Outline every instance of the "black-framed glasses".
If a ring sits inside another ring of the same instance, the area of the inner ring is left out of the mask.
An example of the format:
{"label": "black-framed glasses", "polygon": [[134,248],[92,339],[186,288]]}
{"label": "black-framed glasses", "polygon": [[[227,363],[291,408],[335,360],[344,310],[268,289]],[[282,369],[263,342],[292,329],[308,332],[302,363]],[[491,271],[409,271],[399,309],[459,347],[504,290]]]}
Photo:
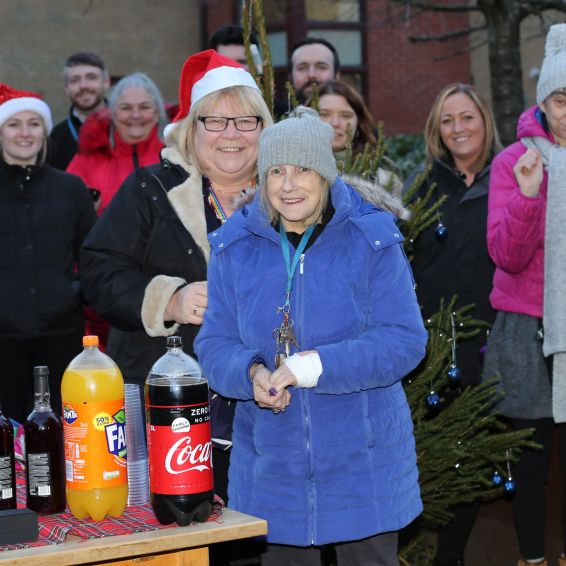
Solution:
{"label": "black-framed glasses", "polygon": [[199,116],[198,120],[202,122],[207,131],[218,132],[224,131],[227,129],[229,121],[233,121],[235,126],[238,131],[253,131],[257,129],[258,125],[262,119],[261,116],[244,116],[232,117],[210,116]]}

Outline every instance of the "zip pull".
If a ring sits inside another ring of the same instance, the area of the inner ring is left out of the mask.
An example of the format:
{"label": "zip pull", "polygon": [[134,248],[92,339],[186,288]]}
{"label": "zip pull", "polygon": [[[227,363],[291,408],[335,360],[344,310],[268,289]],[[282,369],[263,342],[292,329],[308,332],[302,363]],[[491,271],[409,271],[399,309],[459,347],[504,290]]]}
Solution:
{"label": "zip pull", "polygon": [[300,260],[299,273],[300,275],[304,274],[304,261],[305,255],[304,253],[300,255],[299,262]]}

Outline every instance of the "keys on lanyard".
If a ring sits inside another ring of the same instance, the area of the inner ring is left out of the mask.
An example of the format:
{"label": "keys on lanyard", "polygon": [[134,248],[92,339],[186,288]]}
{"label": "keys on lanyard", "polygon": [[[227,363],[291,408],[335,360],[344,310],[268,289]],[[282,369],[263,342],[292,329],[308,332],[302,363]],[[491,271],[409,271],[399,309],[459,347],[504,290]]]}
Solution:
{"label": "keys on lanyard", "polygon": [[291,355],[291,346],[293,345],[300,351],[300,347],[298,343],[293,329],[294,321],[290,319],[289,312],[284,312],[283,320],[280,326],[273,331],[273,336],[275,339],[276,344],[275,367],[278,368],[281,364],[283,360]]}

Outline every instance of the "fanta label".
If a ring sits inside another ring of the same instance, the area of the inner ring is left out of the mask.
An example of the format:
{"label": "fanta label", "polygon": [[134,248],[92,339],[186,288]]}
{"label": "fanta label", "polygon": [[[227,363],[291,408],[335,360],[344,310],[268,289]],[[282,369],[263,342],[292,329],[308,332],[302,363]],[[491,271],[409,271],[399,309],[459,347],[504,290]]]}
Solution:
{"label": "fanta label", "polygon": [[67,485],[69,489],[86,490],[118,486],[127,483],[126,462],[125,415],[123,398],[114,401],[76,403],[72,404],[63,402],[63,423],[65,446],[65,460]]}

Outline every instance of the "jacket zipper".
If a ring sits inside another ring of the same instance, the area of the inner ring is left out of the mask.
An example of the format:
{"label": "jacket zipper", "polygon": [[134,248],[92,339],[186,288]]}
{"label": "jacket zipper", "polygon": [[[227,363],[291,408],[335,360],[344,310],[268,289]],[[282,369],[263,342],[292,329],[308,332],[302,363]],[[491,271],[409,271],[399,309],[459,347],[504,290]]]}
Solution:
{"label": "jacket zipper", "polygon": [[[308,401],[308,390],[301,389],[300,392],[303,405],[306,442],[306,469],[308,485],[308,503],[310,511],[309,520],[309,528],[310,540],[311,546],[315,544],[314,522],[316,508],[315,503],[315,489],[312,458],[313,460],[312,450],[310,405]],[[302,313],[302,304],[298,299],[303,296],[302,288],[303,284],[302,279],[298,276],[297,285],[297,315]],[[303,252],[299,259],[299,276],[304,275],[305,254]],[[297,326],[302,330],[305,317],[301,316],[301,324]],[[301,338],[299,335],[299,345],[301,342]]]}

